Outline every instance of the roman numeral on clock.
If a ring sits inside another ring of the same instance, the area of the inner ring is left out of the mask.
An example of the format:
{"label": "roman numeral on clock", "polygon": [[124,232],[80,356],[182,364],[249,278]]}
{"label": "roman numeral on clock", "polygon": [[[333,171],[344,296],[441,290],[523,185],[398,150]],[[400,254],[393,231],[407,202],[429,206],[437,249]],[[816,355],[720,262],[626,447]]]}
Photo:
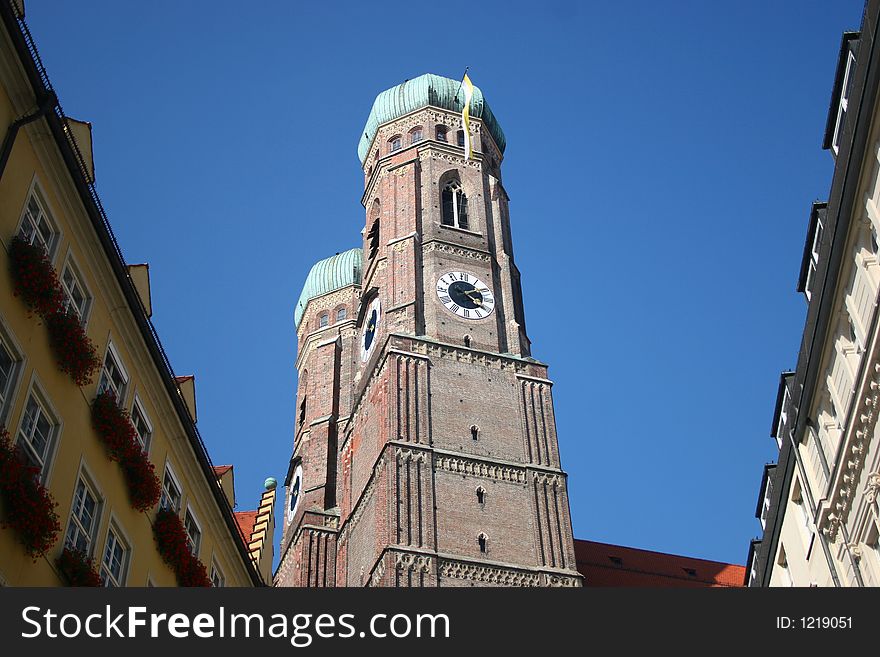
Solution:
{"label": "roman numeral on clock", "polygon": [[448,304],[452,303],[452,299],[449,296],[445,295],[444,296],[440,296],[441,303]]}

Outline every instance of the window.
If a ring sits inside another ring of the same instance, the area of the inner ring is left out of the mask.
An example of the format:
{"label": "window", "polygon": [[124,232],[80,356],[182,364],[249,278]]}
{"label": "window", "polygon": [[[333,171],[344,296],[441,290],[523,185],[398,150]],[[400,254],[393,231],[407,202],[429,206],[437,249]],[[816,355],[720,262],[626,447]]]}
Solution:
{"label": "window", "polygon": [[776,433],[776,441],[779,449],[781,449],[784,438],[785,427],[787,423],[787,410],[790,399],[790,394],[787,385],[784,388],[782,402],[780,408],[780,413]]}
{"label": "window", "polygon": [[4,423],[5,415],[11,405],[11,397],[13,393],[19,369],[20,361],[9,347],[0,334],[0,424]]}
{"label": "window", "polygon": [[853,54],[849,53],[847,58],[847,62],[842,87],[832,143],[832,149],[835,155],[838,153],[845,127],[845,120],[848,109],[848,103],[854,77],[853,72],[855,61]]}
{"label": "window", "polygon": [[397,136],[390,140],[390,151],[393,152],[401,149],[402,145],[402,141],[401,137]]}
{"label": "window", "polygon": [[472,425],[470,428],[471,436],[473,441],[477,441],[479,437],[479,429],[476,425]]}
{"label": "window", "polygon": [[319,328],[323,328],[328,326],[329,322],[329,314],[325,313],[319,316]]}
{"label": "window", "polygon": [[811,298],[814,283],[818,264],[824,226],[821,217],[820,213],[816,220],[816,224],[810,252],[810,261],[808,264],[807,276],[804,288],[804,292],[808,300]]}
{"label": "window", "polygon": [[118,530],[115,526],[111,525],[108,534],[101,566],[101,579],[106,587],[121,587],[124,583],[128,558],[128,548],[122,539]]}
{"label": "window", "polygon": [[457,143],[459,147],[464,147],[465,145],[465,135],[463,130],[459,130],[457,133]]}
{"label": "window", "polygon": [[798,508],[800,519],[799,528],[806,545],[808,545],[812,535],[810,512],[807,501],[804,494],[800,480],[795,480],[792,493],[792,500]]}
{"label": "window", "polygon": [[761,515],[760,516],[760,520],[762,528],[766,528],[766,521],[770,510],[772,491],[772,479],[768,471],[764,492]]}
{"label": "window", "polygon": [[56,422],[52,420],[43,404],[42,404],[32,392],[28,398],[19,433],[18,441],[30,465],[38,468],[40,472],[40,479],[44,479],[56,427]]}
{"label": "window", "polygon": [[368,245],[369,261],[372,262],[378,253],[380,238],[380,222],[379,217],[376,217],[368,234]]}
{"label": "window", "polygon": [[77,482],[73,500],[70,519],[65,539],[65,546],[76,550],[85,555],[91,555],[91,546],[99,514],[99,505],[97,496],[91,487],[84,480],[81,475]]}
{"label": "window", "polygon": [[168,463],[166,464],[160,501],[160,507],[171,510],[176,513],[180,509],[182,494],[181,488]]}
{"label": "window", "polygon": [[465,335],[463,339],[464,345],[468,349],[471,345],[471,338],[469,335]]}
{"label": "window", "polygon": [[137,435],[137,439],[145,452],[149,451],[152,432],[152,426],[140,402],[139,398],[136,397],[131,412],[131,421]]}
{"label": "window", "polygon": [[73,267],[72,263],[69,260],[65,265],[62,275],[61,280],[64,296],[64,309],[68,311],[72,310],[76,312],[82,322],[85,323],[88,308],[90,304],[90,297],[86,291],[79,276]]}
{"label": "window", "polygon": [[785,551],[784,546],[780,545],[779,554],[777,559],[777,563],[780,569],[780,578],[783,586],[790,587],[794,586],[794,585],[789,568]]}
{"label": "window", "polygon": [[483,532],[478,536],[477,540],[480,552],[484,554],[488,553],[488,538]]}
{"label": "window", "polygon": [[345,308],[341,308],[337,310],[336,317],[336,321],[339,322],[345,320],[347,316],[347,309]]}
{"label": "window", "polygon": [[108,347],[103,366],[99,383],[98,390],[99,394],[109,389],[115,396],[118,403],[121,404],[125,393],[125,389],[128,381],[128,377],[114,348],[112,342]]}
{"label": "window", "polygon": [[447,128],[444,126],[437,126],[435,134],[436,136],[436,140],[438,141],[447,142]]}
{"label": "window", "polygon": [[201,538],[201,531],[199,525],[194,516],[190,508],[187,508],[184,521],[184,526],[187,536],[187,542],[191,552],[193,555],[198,556]]}
{"label": "window", "polygon": [[422,129],[421,127],[417,127],[410,132],[410,143],[413,144],[422,141],[423,137]]}
{"label": "window", "polygon": [[483,505],[485,502],[485,496],[486,492],[484,488],[480,487],[476,488],[476,493],[478,504]]}
{"label": "window", "polygon": [[752,556],[749,578],[749,586],[753,586],[757,578],[758,558],[757,550],[755,550]]}
{"label": "window", "polygon": [[22,220],[20,234],[29,244],[40,244],[51,258],[55,246],[57,233],[53,222],[46,212],[42,203],[35,192],[31,191]]}
{"label": "window", "polygon": [[215,560],[212,564],[210,577],[213,587],[225,587],[226,583],[225,577]]}
{"label": "window", "polygon": [[441,201],[441,221],[443,225],[465,229],[469,228],[467,199],[460,185],[457,181],[450,181],[443,189]]}

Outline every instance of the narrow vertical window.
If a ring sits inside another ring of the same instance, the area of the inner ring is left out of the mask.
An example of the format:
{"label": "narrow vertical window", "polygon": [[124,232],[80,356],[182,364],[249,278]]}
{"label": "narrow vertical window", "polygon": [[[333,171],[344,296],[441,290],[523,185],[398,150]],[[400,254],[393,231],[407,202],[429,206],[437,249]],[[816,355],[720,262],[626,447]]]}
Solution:
{"label": "narrow vertical window", "polygon": [[18,435],[18,444],[21,448],[29,464],[39,470],[39,479],[44,480],[57,427],[57,423],[53,420],[42,403],[32,393],[28,398]]}
{"label": "narrow vertical window", "polygon": [[470,428],[471,436],[473,441],[477,441],[479,437],[479,429],[476,425],[472,425]]}
{"label": "narrow vertical window", "polygon": [[194,556],[198,556],[202,532],[199,525],[191,511],[188,507],[184,519],[184,526],[187,536],[187,543],[191,552]]}
{"label": "narrow vertical window", "polygon": [[447,129],[445,126],[441,126],[437,125],[435,134],[436,136],[436,140],[438,141],[447,142]]}
{"label": "narrow vertical window", "polygon": [[98,387],[98,394],[109,390],[115,397],[117,403],[121,404],[123,400],[128,381],[128,376],[122,364],[111,343],[108,348],[103,365]]}
{"label": "narrow vertical window", "polygon": [[166,464],[160,501],[160,507],[171,511],[177,513],[180,508],[182,496],[182,491],[180,486],[172,472],[169,465]]}
{"label": "narrow vertical window", "polygon": [[380,242],[380,221],[378,215],[374,220],[368,235],[368,258],[371,263],[374,260],[378,253]]}
{"label": "narrow vertical window", "polygon": [[339,322],[345,320],[347,316],[347,309],[345,308],[341,308],[337,310],[336,317],[336,321]]}
{"label": "narrow vertical window", "polygon": [[324,328],[328,326],[329,324],[329,313],[325,313],[319,316],[319,328]]}
{"label": "narrow vertical window", "polygon": [[488,553],[488,537],[484,533],[480,533],[477,540],[480,552],[484,554]]}
{"label": "narrow vertical window", "polygon": [[152,432],[152,426],[138,398],[136,398],[130,415],[132,424],[135,430],[137,439],[144,451],[149,451]]}
{"label": "narrow vertical window", "polygon": [[11,406],[11,398],[18,374],[19,370],[20,360],[9,347],[0,334],[0,424],[4,424],[4,422],[7,412]]}
{"label": "narrow vertical window", "polygon": [[401,137],[397,136],[390,140],[390,151],[393,152],[401,149],[402,145],[402,141]]}
{"label": "narrow vertical window", "polygon": [[55,245],[57,232],[51,219],[45,211],[44,206],[33,190],[28,199],[21,224],[20,234],[28,243],[41,245],[46,252],[51,258]]}
{"label": "narrow vertical window", "polygon": [[87,556],[91,554],[92,542],[97,522],[99,505],[96,495],[88,484],[80,476],[75,490],[67,532],[65,536],[65,546],[78,551]]}
{"label": "narrow vertical window", "polygon": [[128,548],[122,539],[118,531],[115,527],[111,526],[109,530],[101,566],[101,579],[106,587],[119,587],[124,585],[125,575],[128,559]]}
{"label": "narrow vertical window", "polygon": [[854,78],[855,59],[851,51],[848,56],[837,114],[832,142],[832,148],[835,155],[839,152],[839,150],[845,128],[845,122],[848,109],[849,98]]}
{"label": "narrow vertical window", "polygon": [[481,487],[476,488],[476,495],[478,504],[483,505],[485,502],[485,490]]}
{"label": "narrow vertical window", "polygon": [[413,144],[422,141],[423,137],[422,128],[418,127],[412,130],[410,134],[410,143]]}
{"label": "narrow vertical window", "polygon": [[457,133],[457,143],[459,147],[464,147],[465,145],[465,135],[463,130],[459,130]]}
{"label": "narrow vertical window", "polygon": [[64,309],[68,312],[75,312],[84,325],[87,315],[87,311],[90,304],[90,297],[81,281],[80,277],[73,267],[71,263],[67,262],[62,273],[61,282],[64,295]]}
{"label": "narrow vertical window", "polygon": [[460,185],[457,181],[451,181],[444,186],[441,196],[441,224],[464,229],[469,229],[468,208],[467,198]]}

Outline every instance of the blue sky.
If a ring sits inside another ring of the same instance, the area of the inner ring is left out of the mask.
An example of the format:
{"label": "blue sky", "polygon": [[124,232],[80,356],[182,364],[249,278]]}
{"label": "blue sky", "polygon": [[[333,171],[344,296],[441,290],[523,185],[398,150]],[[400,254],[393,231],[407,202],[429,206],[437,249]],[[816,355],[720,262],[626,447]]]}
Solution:
{"label": "blue sky", "polygon": [[98,188],[126,259],[151,264],[154,321],[177,374],[196,373],[200,429],[216,464],[234,463],[240,508],[255,508],[266,475],[283,479],[292,447],[295,387],[293,307],[312,262],[359,244],[364,218],[357,142],[376,94],[425,71],[458,78],[467,65],[508,136],[503,173],[534,356],[550,364],[563,463],[567,471],[576,537],[740,563],[759,528],[754,516],[762,465],[776,457],[769,431],[779,372],[795,366],[806,306],[795,290],[810,204],[828,192],[833,160],[821,147],[841,33],[861,25],[862,0],[581,3],[483,2],[437,9],[400,2],[118,2],[67,3],[27,0],[27,19],[67,114],[92,123]]}

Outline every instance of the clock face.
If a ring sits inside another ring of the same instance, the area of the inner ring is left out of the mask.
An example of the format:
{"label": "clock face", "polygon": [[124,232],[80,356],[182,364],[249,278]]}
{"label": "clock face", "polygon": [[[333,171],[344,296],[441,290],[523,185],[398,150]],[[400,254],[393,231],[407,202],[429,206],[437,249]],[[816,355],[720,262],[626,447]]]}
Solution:
{"label": "clock face", "polygon": [[377,296],[370,305],[366,313],[364,324],[362,331],[361,350],[361,355],[362,361],[366,361],[372,351],[376,341],[376,337],[381,316],[381,305]]}
{"label": "clock face", "polygon": [[302,482],[302,473],[303,475],[302,465],[298,465],[291,481],[289,497],[288,522],[292,522],[296,512],[301,494]]}
{"label": "clock face", "polygon": [[439,299],[446,308],[461,318],[473,320],[485,318],[494,310],[495,301],[494,296],[488,286],[476,276],[470,273],[461,271],[454,271],[443,275],[437,280],[436,291]]}

